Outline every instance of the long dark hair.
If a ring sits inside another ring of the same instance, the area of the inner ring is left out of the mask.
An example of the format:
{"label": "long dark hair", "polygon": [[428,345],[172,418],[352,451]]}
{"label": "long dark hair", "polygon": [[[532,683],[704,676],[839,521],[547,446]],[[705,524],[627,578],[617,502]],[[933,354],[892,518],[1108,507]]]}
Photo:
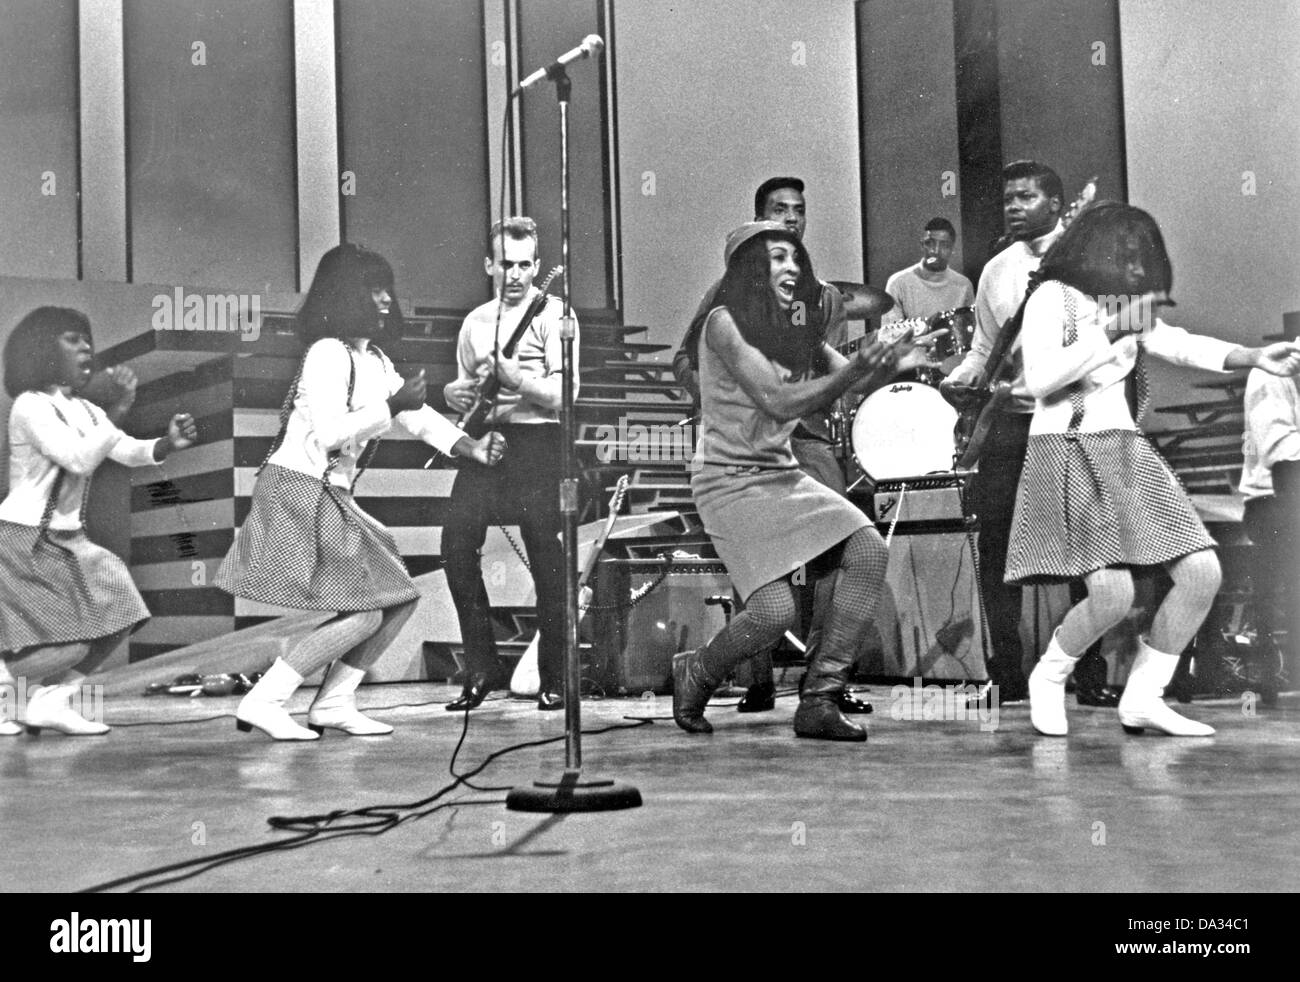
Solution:
{"label": "long dark hair", "polygon": [[395,293],[393,269],[382,256],[359,245],[345,243],[331,249],[322,256],[310,288],[297,317],[297,330],[306,347],[322,338],[344,339],[379,336],[381,329],[385,333],[400,331],[402,316],[396,297],[392,299],[389,313],[382,324],[372,296],[372,290],[383,286],[391,294]]}
{"label": "long dark hair", "polygon": [[[1083,210],[1045,255],[1037,275],[1041,281],[1056,280],[1073,287],[1086,295],[1097,296],[1133,293],[1171,293],[1173,277],[1172,268],[1161,232],[1153,217],[1141,209],[1118,202],[1099,202]],[[1126,255],[1135,247],[1144,272],[1143,281],[1135,287],[1125,276]]]}
{"label": "long dark hair", "polygon": [[[821,362],[825,312],[821,308],[821,285],[815,276],[810,258],[801,241],[792,232],[774,231],[755,236],[739,248],[731,258],[717,294],[717,303],[727,307],[745,341],[799,377],[819,368]],[[789,312],[782,309],[771,287],[771,264],[767,248],[774,239],[793,244],[800,272],[795,287],[794,304]]]}
{"label": "long dark hair", "polygon": [[26,391],[38,391],[65,381],[61,376],[63,365],[57,339],[64,333],[74,331],[92,340],[91,325],[85,314],[69,308],[43,305],[24,316],[9,334],[4,347],[4,384],[6,392],[13,398]]}

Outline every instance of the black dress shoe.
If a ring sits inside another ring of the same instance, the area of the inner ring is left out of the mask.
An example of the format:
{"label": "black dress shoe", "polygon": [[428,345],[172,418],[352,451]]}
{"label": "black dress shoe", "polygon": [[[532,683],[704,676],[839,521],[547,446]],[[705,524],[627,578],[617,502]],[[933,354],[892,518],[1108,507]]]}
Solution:
{"label": "black dress shoe", "polygon": [[836,699],[836,704],[842,714],[849,715],[858,715],[869,714],[874,711],[873,707],[869,702],[856,698],[849,690],[845,689],[840,692]]}
{"label": "black dress shoe", "polygon": [[1113,708],[1119,705],[1120,693],[1116,690],[1105,685],[1094,686],[1076,684],[1076,700],[1079,705],[1086,706]]}
{"label": "black dress shoe", "polygon": [[736,706],[739,713],[753,713],[769,711],[775,707],[775,686],[771,681],[756,683],[750,686],[745,695]]}
{"label": "black dress shoe", "polygon": [[491,679],[485,674],[479,673],[471,676],[465,684],[460,697],[445,706],[446,711],[463,711],[477,708],[492,690]]}
{"label": "black dress shoe", "polygon": [[556,711],[565,709],[565,703],[563,695],[559,693],[545,690],[544,689],[539,693],[537,707],[539,711]]}

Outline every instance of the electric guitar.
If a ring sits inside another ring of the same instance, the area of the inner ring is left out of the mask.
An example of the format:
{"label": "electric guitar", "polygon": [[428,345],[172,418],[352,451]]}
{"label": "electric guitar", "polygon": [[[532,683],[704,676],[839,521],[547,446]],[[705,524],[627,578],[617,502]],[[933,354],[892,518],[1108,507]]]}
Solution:
{"label": "electric guitar", "polygon": [[[484,423],[488,415],[496,405],[496,398],[502,386],[494,371],[477,384],[475,403],[460,417],[455,425],[474,439],[480,439],[489,429]],[[550,297],[546,291],[556,276],[563,272],[564,266],[558,265],[550,270],[540,286],[538,295],[531,301],[520,322],[502,349],[503,356],[508,358],[512,356],[519,341]],[[427,470],[444,459],[444,454],[437,450],[424,466]],[[458,462],[458,458],[449,458],[455,467]]]}
{"label": "electric guitar", "polygon": [[[986,366],[986,382],[977,388],[972,400],[961,410],[954,428],[955,469],[967,470],[975,465],[998,414],[1010,400],[1015,379],[1020,373],[1020,367],[1012,349],[1019,334],[1021,321],[1014,315],[1001,327]],[[1089,180],[1061,218],[1062,227],[1067,227],[1096,197],[1097,177]]]}
{"label": "electric guitar", "polygon": [[[609,503],[607,518],[591,547],[578,582],[580,620],[584,609],[590,605],[593,592],[588,583],[599,559],[603,552],[605,544],[615,525],[629,486],[629,476],[625,474],[619,477]],[[509,690],[512,695],[534,697],[540,690],[539,663],[539,634],[534,634],[532,640],[517,664],[510,681]]]}
{"label": "electric guitar", "polygon": [[865,335],[836,347],[836,351],[845,356],[851,356],[865,343],[873,343],[878,341],[887,345],[894,344],[910,331],[913,337],[921,337],[931,330],[932,324],[943,314],[936,314],[931,319],[917,318],[904,320],[883,325],[873,335]]}
{"label": "electric guitar", "polygon": [[[464,413],[456,425],[475,439],[482,437],[488,428],[483,425],[488,415],[495,407],[497,397],[501,389],[501,381],[494,371],[478,383],[476,402]],[[502,357],[511,358],[520,340],[550,298],[547,291],[552,281],[565,269],[561,264],[551,269],[539,287],[539,292],[530,303],[519,323],[501,350]]]}

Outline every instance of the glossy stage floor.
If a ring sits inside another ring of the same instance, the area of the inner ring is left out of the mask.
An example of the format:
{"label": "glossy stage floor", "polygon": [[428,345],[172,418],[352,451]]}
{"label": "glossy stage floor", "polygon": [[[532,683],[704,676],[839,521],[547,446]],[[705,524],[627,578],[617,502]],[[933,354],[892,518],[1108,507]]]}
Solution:
{"label": "glossy stage floor", "polygon": [[[115,728],[104,738],[0,738],[0,883],[5,891],[75,891],[172,864],[204,864],[229,850],[289,841],[295,833],[269,829],[266,818],[389,805],[367,835],[325,832],[296,849],[267,851],[212,868],[188,865],[169,875],[199,874],[164,886],[153,876],[126,885],[185,891],[705,890],[1032,891],[1290,891],[1300,880],[1300,694],[1284,695],[1275,708],[1255,708],[1232,699],[1197,703],[1191,713],[1219,728],[1214,739],[1127,737],[1110,710],[1070,708],[1069,739],[1036,737],[1024,703],[1003,707],[995,729],[979,720],[911,719],[912,694],[891,704],[891,688],[873,685],[868,744],[832,744],[793,738],[794,697],[782,698],[772,713],[744,716],[715,701],[713,737],[689,737],[671,724],[669,699],[584,701],[584,729],[629,726],[585,737],[585,771],[638,786],[645,805],[630,811],[558,817],[505,811],[502,790],[476,791],[462,785],[420,809],[390,807],[426,798],[451,782],[448,769],[465,717],[441,709],[456,690],[439,684],[365,686],[360,703],[398,728],[391,737],[362,739],[330,734],[312,744],[287,744],[235,731],[232,698],[109,697],[104,715]],[[530,702],[495,699],[472,714],[456,768],[464,774],[507,745],[563,736],[563,714],[539,714]],[[563,761],[563,742],[503,754],[473,780],[488,789],[528,782]],[[310,691],[299,693],[290,708],[305,711]],[[659,717],[636,727],[626,717]]]}

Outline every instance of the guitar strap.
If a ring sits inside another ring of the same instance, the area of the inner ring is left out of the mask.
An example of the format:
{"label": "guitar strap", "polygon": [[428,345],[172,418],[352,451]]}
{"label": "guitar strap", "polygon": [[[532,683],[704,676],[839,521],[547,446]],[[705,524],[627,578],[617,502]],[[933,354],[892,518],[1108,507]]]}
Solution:
{"label": "guitar strap", "polygon": [[[530,328],[538,315],[545,309],[546,305],[551,298],[551,294],[542,291],[531,303],[520,323],[515,329],[500,354],[507,358],[512,357],[519,343]],[[483,414],[483,419],[485,423],[496,411],[499,388],[492,394],[489,407]],[[463,417],[463,421],[468,421],[473,413],[473,409]]]}
{"label": "guitar strap", "polygon": [[1019,335],[1022,327],[1025,308],[1029,299],[1042,282],[1038,269],[1030,272],[1027,290],[1017,310],[1002,327],[995,342],[987,364],[992,366],[986,374],[986,386],[991,386],[1003,369],[1011,349]]}

